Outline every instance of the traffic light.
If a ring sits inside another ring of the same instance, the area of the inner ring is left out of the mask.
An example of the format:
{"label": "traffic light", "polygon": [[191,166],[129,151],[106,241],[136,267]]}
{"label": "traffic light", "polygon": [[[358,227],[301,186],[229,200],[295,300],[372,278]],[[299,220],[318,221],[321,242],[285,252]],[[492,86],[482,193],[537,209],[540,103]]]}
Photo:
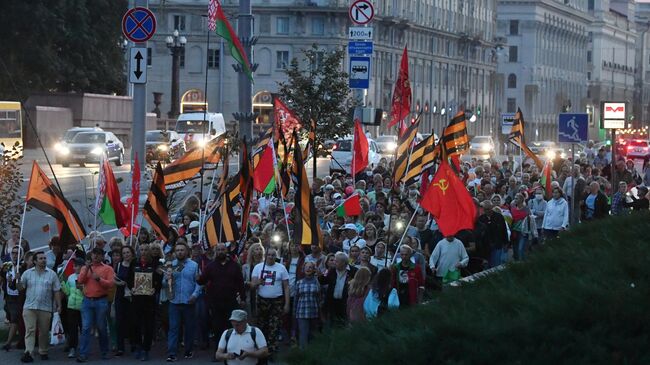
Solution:
{"label": "traffic light", "polygon": [[478,105],[477,107],[476,114],[479,118],[481,114],[481,105]]}

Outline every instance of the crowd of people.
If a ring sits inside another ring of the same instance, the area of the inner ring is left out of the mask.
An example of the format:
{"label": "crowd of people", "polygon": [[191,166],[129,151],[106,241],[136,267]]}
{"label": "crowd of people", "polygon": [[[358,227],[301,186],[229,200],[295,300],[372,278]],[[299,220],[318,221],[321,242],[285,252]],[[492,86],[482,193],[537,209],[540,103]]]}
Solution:
{"label": "crowd of people", "polygon": [[[14,227],[2,248],[2,286],[9,334],[3,350],[22,349],[21,362],[32,362],[35,355],[48,359],[49,333],[53,313],[59,313],[64,325],[68,357],[82,363],[89,360],[92,340],[98,338],[101,359],[128,356],[147,362],[154,341],[166,347],[166,360],[192,359],[196,348],[214,351],[213,360],[253,364],[277,353],[282,345],[304,348],[317,333],[330,326],[345,326],[382,316],[385,312],[414,306],[441,291],[445,283],[514,260],[524,260],[549,241],[580,223],[647,209],[650,168],[646,160],[642,173],[635,170],[634,161],[617,160],[613,164],[607,150],[594,151],[590,144],[577,160],[553,159],[551,192],[543,185],[541,171],[533,164],[524,163],[522,169],[512,159],[504,161],[471,159],[461,163],[459,174],[478,207],[473,229],[443,237],[434,219],[419,206],[420,184],[405,187],[392,181],[392,163],[385,159],[355,177],[339,172],[314,181],[312,191],[324,241],[307,247],[291,241],[294,216],[292,189],[283,197],[261,195],[252,199],[246,241],[208,245],[200,233],[200,198],[190,194],[172,218],[171,239],[161,240],[142,227],[136,236],[106,239],[94,231],[84,243],[65,245],[54,236],[48,252],[32,252],[26,240],[19,242],[20,227]],[[361,214],[354,216],[341,215],[337,207],[354,194],[360,196]]]}

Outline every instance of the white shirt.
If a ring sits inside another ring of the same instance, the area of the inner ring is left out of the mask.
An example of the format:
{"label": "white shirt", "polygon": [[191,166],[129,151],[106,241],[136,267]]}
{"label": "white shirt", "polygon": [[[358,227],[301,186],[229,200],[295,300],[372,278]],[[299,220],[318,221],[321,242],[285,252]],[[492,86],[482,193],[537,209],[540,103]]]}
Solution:
{"label": "white shirt", "polygon": [[334,290],[333,297],[336,299],[342,299],[347,276],[348,272],[347,268],[342,275],[337,269],[337,278]]}
{"label": "white shirt", "polygon": [[546,208],[542,224],[543,229],[555,230],[559,230],[568,228],[569,222],[569,210],[567,201],[562,198],[557,199],[552,199],[547,202]]}
{"label": "white shirt", "polygon": [[[256,265],[252,273],[252,278],[261,278],[262,282],[258,288],[258,293],[260,297],[270,299],[281,297],[283,294],[283,281],[288,280],[289,276],[285,267],[278,263],[268,266],[263,262]],[[262,274],[262,268],[264,271]]]}
{"label": "white shirt", "polygon": [[350,249],[353,245],[357,245],[360,249],[366,246],[366,241],[362,238],[359,236],[357,236],[351,239],[345,239],[342,244],[343,252],[344,252],[348,255],[349,255]]}
{"label": "white shirt", "polygon": [[436,277],[444,277],[449,270],[456,270],[455,264],[460,263],[464,268],[469,263],[469,258],[465,248],[462,242],[455,237],[454,240],[450,242],[445,238],[438,242],[430,258],[429,264],[432,269],[436,268]]}
{"label": "white shirt", "polygon": [[[262,332],[259,328],[255,328],[256,333],[255,343],[253,340],[251,336],[252,327],[248,325],[242,334],[240,334],[233,330],[227,344],[225,339],[228,330],[224,331],[220,339],[218,346],[219,349],[224,349],[226,353],[232,353],[239,354],[243,351],[249,352],[249,353],[268,346],[266,340]],[[247,357],[245,359],[241,360],[237,358],[232,360],[228,360],[228,364],[234,364],[253,365],[257,364],[258,360],[257,358]],[[256,342],[257,345],[257,349],[254,347]]]}
{"label": "white shirt", "polygon": [[392,258],[390,254],[389,254],[387,259],[384,257],[378,258],[374,256],[373,255],[370,259],[370,263],[375,266],[379,270],[380,270],[386,267],[386,264],[387,260],[390,266],[392,259]]}

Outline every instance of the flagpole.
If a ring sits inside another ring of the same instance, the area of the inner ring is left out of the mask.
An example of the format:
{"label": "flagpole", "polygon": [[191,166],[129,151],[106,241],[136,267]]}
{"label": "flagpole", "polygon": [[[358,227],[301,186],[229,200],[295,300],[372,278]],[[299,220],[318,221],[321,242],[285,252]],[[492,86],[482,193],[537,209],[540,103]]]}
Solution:
{"label": "flagpole", "polygon": [[[94,214],[94,219],[93,232],[97,232],[97,218],[98,212],[101,208],[101,203],[104,202],[99,200],[104,198],[101,196],[102,182],[105,178],[104,161],[105,155],[102,155],[100,161],[99,172],[98,183],[96,191],[96,198]],[[96,242],[96,238],[97,234],[95,233],[93,236],[92,246],[94,246]]]}
{"label": "flagpole", "polygon": [[[19,237],[18,244],[18,263],[20,262],[22,247],[23,228],[24,226],[27,207],[27,201],[25,201],[24,205],[23,214],[21,220],[21,224]],[[17,266],[19,265],[16,265],[15,270],[15,274],[17,274]]]}
{"label": "flagpole", "polygon": [[355,174],[355,158],[356,153],[355,149],[357,136],[357,124],[356,126],[357,121],[355,119],[354,124],[353,139],[351,148],[352,152],[351,171],[352,178],[353,182],[353,187],[357,186],[356,185]]}
{"label": "flagpole", "polygon": [[[285,220],[286,230],[287,228],[287,234],[289,242],[291,242],[291,237],[288,219],[288,216],[286,210],[286,205],[283,192],[282,189],[282,184],[280,180],[279,173],[277,167],[277,163],[275,163],[274,170],[274,174],[276,181],[276,185],[279,191],[279,193],[283,208],[283,212]],[[285,153],[289,153],[288,152],[285,147]],[[274,163],[276,160],[275,155],[274,156]],[[294,152],[295,154],[295,150],[294,148]],[[298,152],[301,153],[301,151]],[[275,150],[274,153],[275,154]]]}
{"label": "flagpole", "polygon": [[419,203],[418,206],[415,210],[408,223],[404,228],[404,231],[401,237],[396,250],[395,255],[393,255],[393,257],[391,261],[391,265],[394,264],[395,260],[399,253],[399,251],[403,243],[403,240],[407,233],[409,228],[415,217],[420,206],[419,207]]}

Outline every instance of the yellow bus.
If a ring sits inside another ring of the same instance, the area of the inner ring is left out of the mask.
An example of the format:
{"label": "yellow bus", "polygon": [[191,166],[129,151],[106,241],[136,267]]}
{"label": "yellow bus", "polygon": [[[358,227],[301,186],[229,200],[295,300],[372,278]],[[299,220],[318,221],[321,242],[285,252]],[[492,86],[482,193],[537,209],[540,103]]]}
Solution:
{"label": "yellow bus", "polygon": [[19,154],[12,157],[22,156],[23,139],[21,109],[21,102],[5,101],[0,101],[0,156],[4,156],[4,153],[11,153],[13,147],[18,145]]}

